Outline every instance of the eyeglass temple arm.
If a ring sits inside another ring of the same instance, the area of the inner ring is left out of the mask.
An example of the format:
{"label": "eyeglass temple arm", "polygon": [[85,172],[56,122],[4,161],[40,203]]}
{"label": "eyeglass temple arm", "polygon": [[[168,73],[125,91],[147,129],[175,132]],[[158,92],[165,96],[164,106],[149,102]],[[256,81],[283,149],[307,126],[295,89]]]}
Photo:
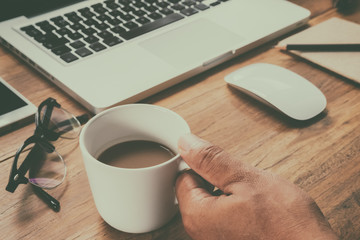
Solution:
{"label": "eyeglass temple arm", "polygon": [[[43,129],[43,131],[47,132],[47,137],[52,141],[56,140],[62,135],[72,130],[72,126],[71,122],[73,122],[69,119],[68,119],[66,120],[65,120],[56,124],[56,126],[54,126],[54,128],[46,130]],[[88,114],[85,114],[75,117],[79,122],[81,126],[89,120],[89,118]],[[62,131],[56,132],[53,131],[57,128],[62,128]]]}
{"label": "eyeglass temple arm", "polygon": [[[40,105],[38,109],[38,114],[37,116],[39,117],[38,122],[45,128],[47,128],[48,127],[50,122],[50,118],[52,114],[54,106],[60,106],[56,101],[55,99],[49,98],[46,100],[41,104]],[[47,104],[47,108],[45,108],[44,116],[43,119],[40,119],[41,114],[39,113],[41,112],[43,107],[46,106]]]}
{"label": "eyeglass temple arm", "polygon": [[33,189],[37,196],[47,204],[53,211],[58,212],[60,211],[60,202],[58,201],[41,188],[33,185]]}
{"label": "eyeglass temple arm", "polygon": [[77,118],[77,119],[81,125],[85,124],[89,119],[89,115],[85,113],[86,114],[83,114],[75,117]]}
{"label": "eyeglass temple arm", "polygon": [[[68,126],[68,128],[61,131],[62,132],[54,133],[56,134],[56,138],[60,137],[61,135],[66,133],[72,129],[71,125],[71,121],[70,120],[66,120],[57,124],[58,127],[61,127]],[[75,118],[79,121],[80,125],[82,125],[86,123],[89,119],[89,118],[88,114],[85,114],[78,116]]]}
{"label": "eyeglass temple arm", "polygon": [[17,151],[15,155],[14,160],[9,178],[9,181],[6,187],[6,190],[10,192],[14,192],[18,185],[21,184],[25,184],[29,181],[28,180],[24,175],[28,171],[30,164],[31,160],[32,159],[28,156],[31,155],[31,151],[34,149],[28,150],[30,151],[19,168],[20,169],[17,169],[17,165],[18,159],[23,150],[30,144],[35,142],[35,136],[30,136]]}
{"label": "eyeglass temple arm", "polygon": [[18,173],[20,175],[25,175],[28,170],[29,170],[33,159],[34,159],[33,155],[37,153],[36,152],[40,146],[36,143],[35,144],[29,151],[31,151],[28,153],[20,167],[19,166]]}
{"label": "eyeglass temple arm", "polygon": [[[82,114],[84,115],[76,116],[77,121],[78,120],[80,124],[81,125],[82,125],[86,123],[89,119],[89,115],[87,114]],[[67,119],[68,120],[65,120],[56,124],[58,125],[56,126],[61,127],[65,127],[63,126],[71,125],[71,120]],[[65,129],[64,131],[62,131],[60,135],[67,132]],[[71,129],[70,127],[69,129]]]}

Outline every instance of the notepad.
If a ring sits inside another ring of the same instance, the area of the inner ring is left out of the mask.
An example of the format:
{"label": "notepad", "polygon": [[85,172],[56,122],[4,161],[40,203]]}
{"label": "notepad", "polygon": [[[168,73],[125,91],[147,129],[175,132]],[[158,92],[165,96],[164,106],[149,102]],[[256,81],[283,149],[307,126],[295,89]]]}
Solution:
{"label": "notepad", "polygon": [[[334,17],[287,38],[280,42],[279,45],[288,44],[307,44],[314,43],[312,44],[331,43],[360,43],[360,25],[349,21]],[[345,77],[356,82],[360,83],[360,52],[312,52],[290,51],[292,53]]]}

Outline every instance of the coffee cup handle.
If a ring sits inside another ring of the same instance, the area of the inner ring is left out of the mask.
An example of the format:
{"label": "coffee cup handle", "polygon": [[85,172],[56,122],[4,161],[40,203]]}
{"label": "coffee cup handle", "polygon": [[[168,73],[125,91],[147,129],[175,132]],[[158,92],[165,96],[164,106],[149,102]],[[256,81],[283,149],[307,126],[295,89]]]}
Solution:
{"label": "coffee cup handle", "polygon": [[178,170],[179,172],[187,169],[190,169],[189,165],[180,157],[180,161],[179,163]]}
{"label": "coffee cup handle", "polygon": [[[190,168],[186,162],[180,157],[179,159],[178,172],[184,171],[185,170],[190,169]],[[176,195],[175,196],[175,201],[174,199],[175,205],[178,205],[178,201]]]}

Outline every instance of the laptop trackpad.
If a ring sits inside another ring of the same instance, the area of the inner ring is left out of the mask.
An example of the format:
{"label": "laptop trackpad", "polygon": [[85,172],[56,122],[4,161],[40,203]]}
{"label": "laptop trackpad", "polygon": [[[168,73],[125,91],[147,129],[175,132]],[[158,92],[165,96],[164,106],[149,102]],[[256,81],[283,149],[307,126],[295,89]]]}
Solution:
{"label": "laptop trackpad", "polygon": [[140,45],[141,46],[166,62],[176,67],[180,67],[192,66],[195,64],[198,66],[209,60],[236,48],[243,39],[242,37],[206,19],[200,19],[160,35],[141,42]]}

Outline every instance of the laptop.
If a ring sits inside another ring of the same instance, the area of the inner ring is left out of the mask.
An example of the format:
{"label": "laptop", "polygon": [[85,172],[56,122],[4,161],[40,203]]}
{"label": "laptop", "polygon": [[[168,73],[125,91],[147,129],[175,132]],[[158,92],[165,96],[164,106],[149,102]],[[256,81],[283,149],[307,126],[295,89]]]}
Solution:
{"label": "laptop", "polygon": [[116,105],[136,102],[165,89],[186,79],[209,69],[266,42],[307,23],[310,15],[309,11],[288,1],[278,0],[90,0],[83,1],[75,0],[0,0],[1,5],[0,16],[0,40],[3,45],[22,58],[46,77],[95,114]]}

